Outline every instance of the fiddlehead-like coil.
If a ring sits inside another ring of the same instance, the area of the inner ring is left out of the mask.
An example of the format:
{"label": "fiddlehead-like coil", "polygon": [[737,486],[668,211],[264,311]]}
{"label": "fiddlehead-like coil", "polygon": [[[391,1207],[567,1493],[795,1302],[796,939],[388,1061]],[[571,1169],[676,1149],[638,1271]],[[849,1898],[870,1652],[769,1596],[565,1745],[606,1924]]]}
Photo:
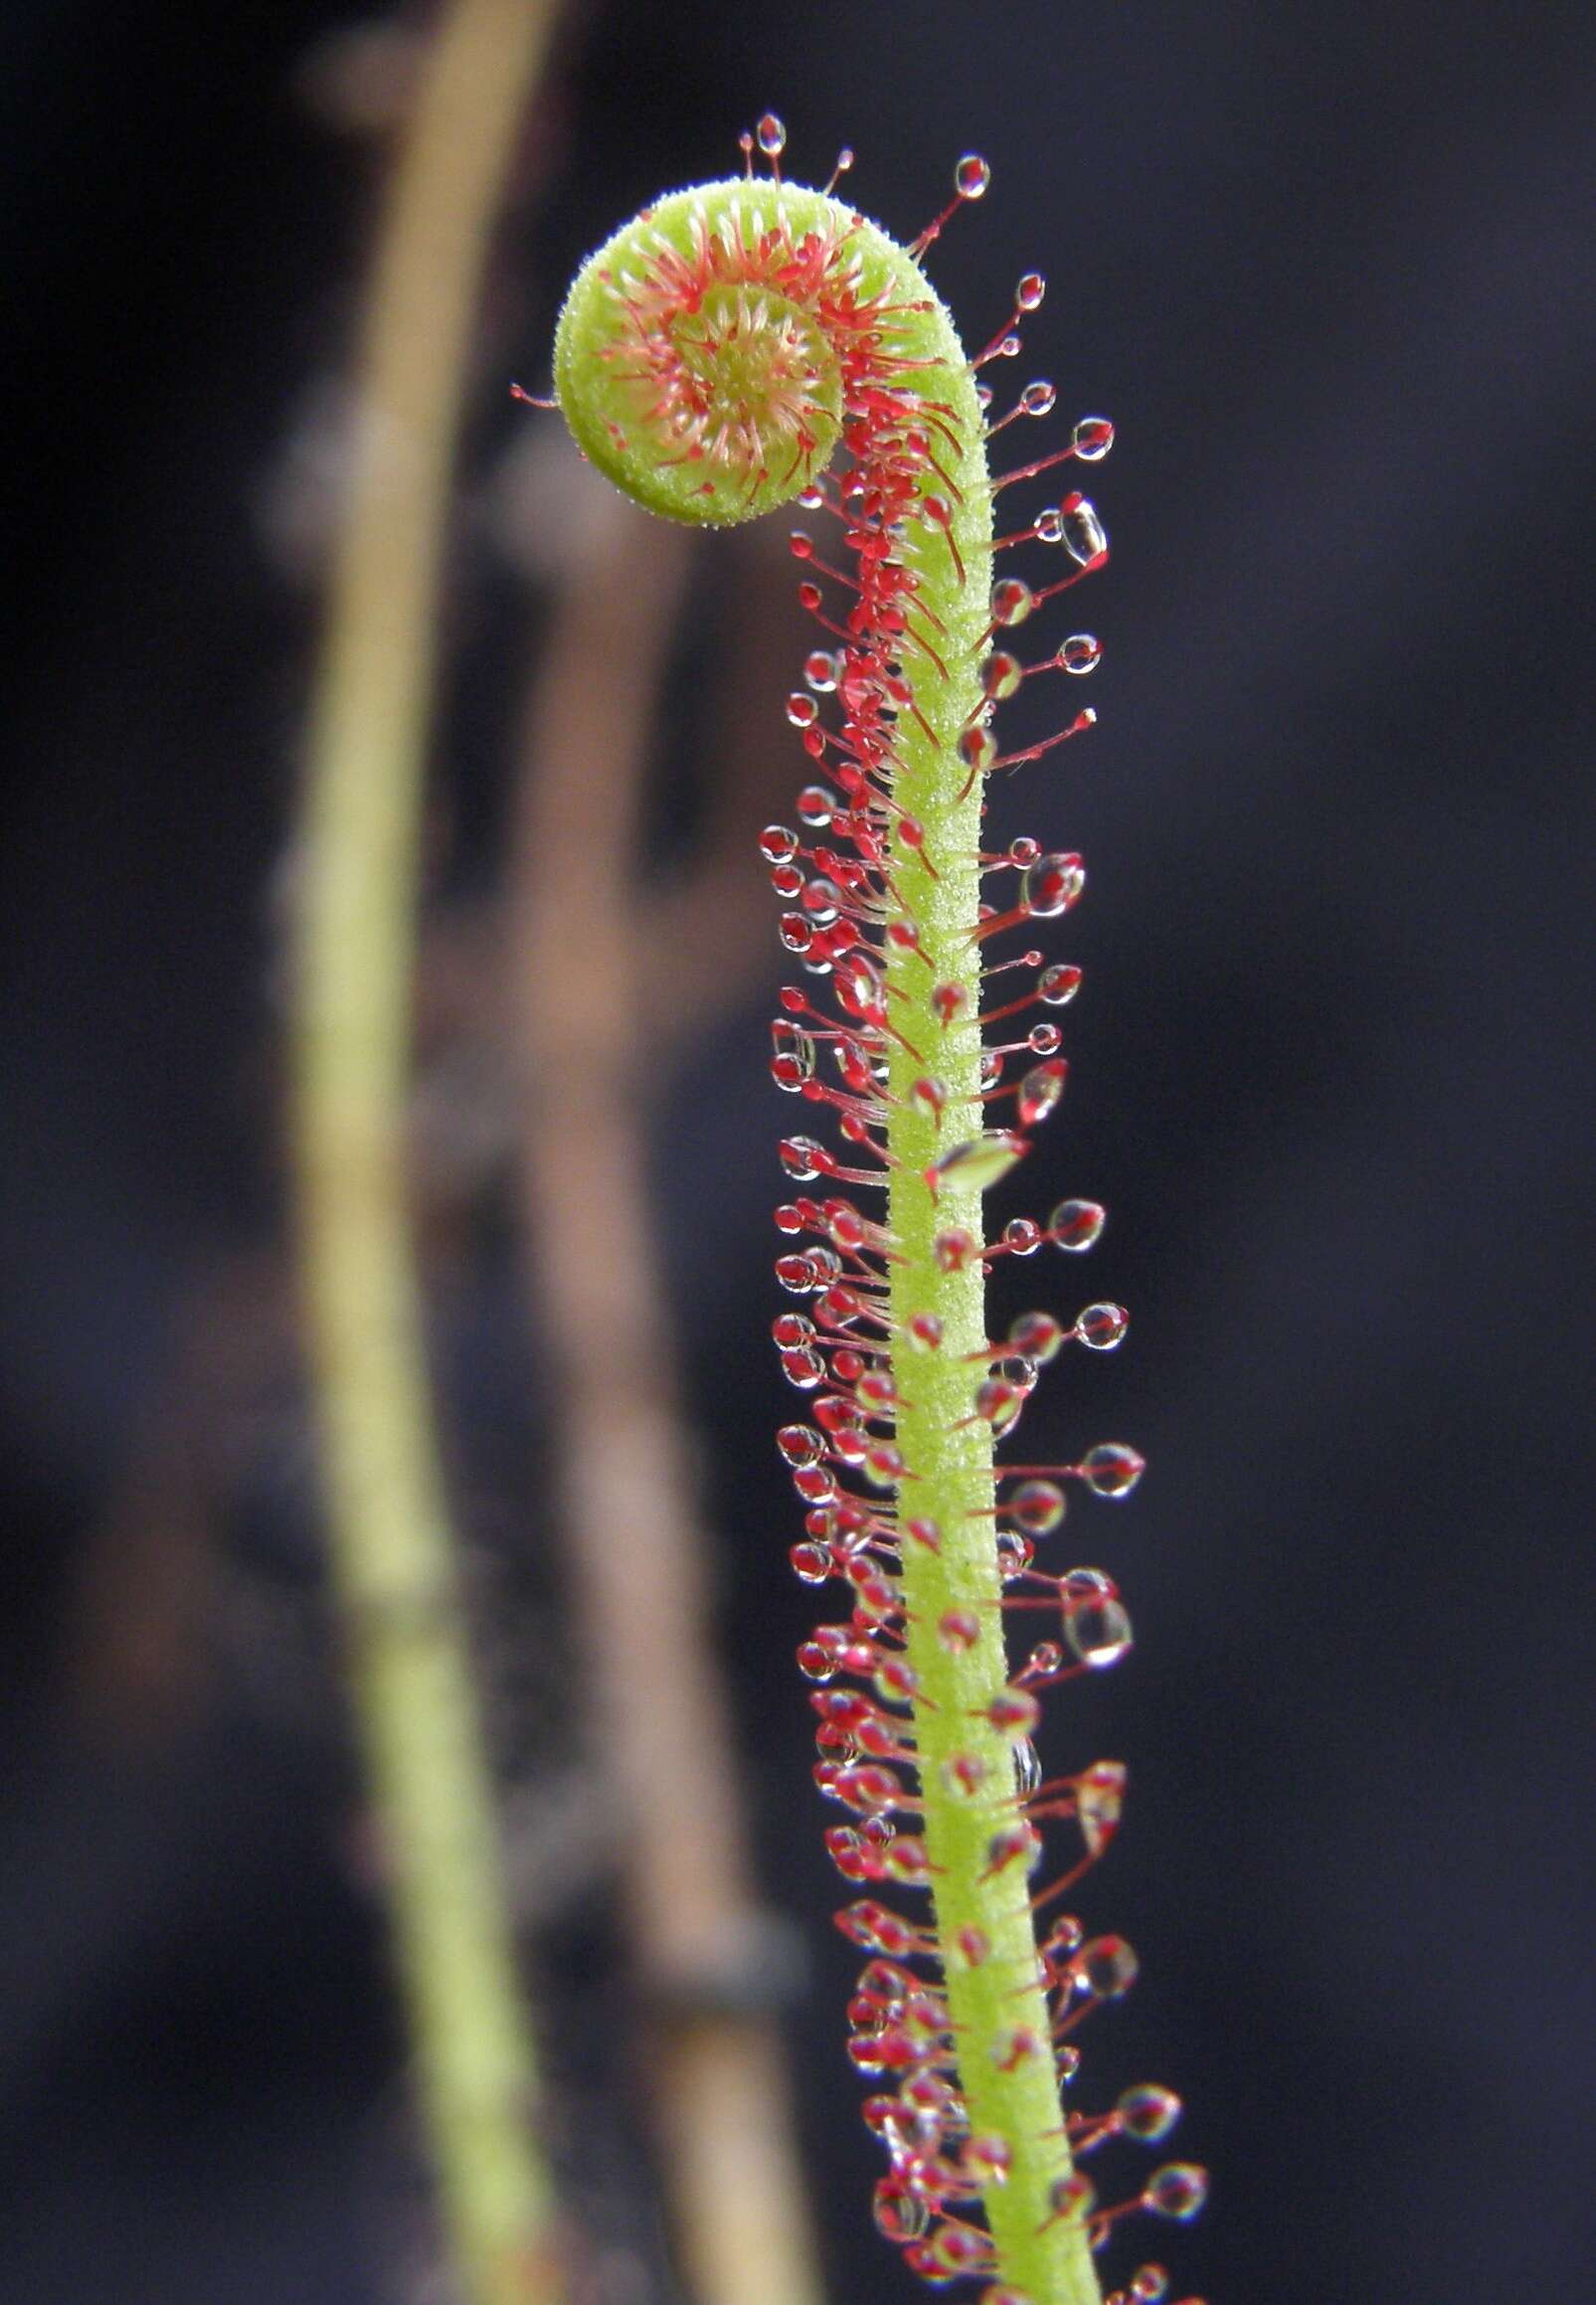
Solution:
{"label": "fiddlehead-like coil", "polygon": [[[1076,992],[1079,971],[1034,952],[994,962],[995,939],[1069,911],[1085,886],[1081,859],[1021,840],[997,854],[981,847],[983,776],[1048,754],[1096,717],[1079,711],[1052,738],[1003,756],[990,727],[994,706],[1034,673],[1088,674],[1101,650],[1081,632],[1029,667],[1009,653],[1009,633],[1108,557],[1095,511],[1075,492],[996,539],[992,505],[1001,487],[1107,451],[1113,427],[1085,418],[1063,446],[992,480],[985,443],[1013,418],[1048,415],[1054,389],[1038,382],[994,422],[980,367],[1019,348],[1015,325],[1043,296],[1037,274],[1020,281],[1012,320],[973,362],[916,261],[952,208],[907,251],[829,194],[749,178],[666,196],[598,251],[572,288],[556,335],[555,388],[580,445],[621,487],[668,518],[724,526],[797,497],[838,540],[794,532],[802,603],[824,630],[787,709],[812,767],[793,827],[770,825],[760,842],[785,911],[781,935],[808,981],[784,987],[771,1067],[779,1086],[832,1117],[841,1149],[796,1133],[780,1149],[798,1195],[778,1209],[780,1281],[806,1305],[774,1324],[784,1370],[810,1408],[778,1436],[807,1516],[793,1564],[807,1582],[841,1584],[851,1611],[799,1651],[819,1718],[817,1782],[852,1815],[826,1841],[846,1879],[920,1893],[927,1909],[910,1919],[867,1892],[837,1919],[870,1957],[851,2008],[853,2062],[880,2084],[865,2116],[889,2151],[876,2221],[929,2279],[980,2279],[988,2305],[1099,2305],[1094,2253],[1133,2207],[1184,2217],[1201,2202],[1202,2173],[1171,2163],[1127,2200],[1103,2208],[1075,2161],[1115,2139],[1159,2139],[1179,2109],[1166,2090],[1133,2089],[1101,2115],[1064,2109],[1078,2024],[1135,1977],[1131,1949],[1049,1909],[1113,1839],[1125,1776],[1112,1761],[1044,1781],[1032,1741],[1042,1689],[1114,1663],[1131,1644],[1115,1582],[1098,1569],[1042,1570],[1036,1551],[1063,1523],[1067,1481],[1101,1497],[1127,1495],[1143,1469],[1135,1451],[1110,1442],[1061,1467],[995,1465],[994,1442],[1017,1426],[1042,1368],[1067,1342],[1103,1349],[1126,1333],[1123,1309],[1096,1303],[1068,1323],[1032,1312],[997,1342],[986,1333],[985,1275],[996,1258],[1090,1247],[1104,1212],[1081,1198],[987,1238],[982,1195],[1024,1156],[1066,1082],[1056,1013]],[[1048,584],[992,576],[995,552],[1031,545],[1061,553],[1067,572]],[[1056,1633],[1010,1669],[1004,1615],[1050,1611]],[[1071,1824],[1079,1849],[1060,1879],[1035,1887],[1048,1823]],[[985,190],[984,163],[961,162],[954,207]],[[779,153],[780,124],[766,120],[759,143]]]}
{"label": "fiddlehead-like coil", "polygon": [[900,249],[834,199],[795,186],[739,180],[668,195],[612,238],[583,268],[567,299],[556,337],[555,376],[560,403],[584,451],[621,486],[659,514],[697,524],[726,524],[751,518],[797,496],[830,460],[846,417],[866,421],[903,388],[906,340],[958,378],[964,364],[951,325]]}

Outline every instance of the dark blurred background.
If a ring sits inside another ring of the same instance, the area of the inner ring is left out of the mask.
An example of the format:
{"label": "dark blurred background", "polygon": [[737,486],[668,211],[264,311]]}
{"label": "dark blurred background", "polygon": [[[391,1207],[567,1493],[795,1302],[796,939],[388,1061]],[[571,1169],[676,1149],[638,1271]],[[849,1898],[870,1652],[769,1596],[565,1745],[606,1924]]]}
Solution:
{"label": "dark blurred background", "polygon": [[[1588,1670],[1584,1072],[1591,733],[1588,581],[1595,330],[1589,232],[1596,53],[1580,9],[576,9],[494,261],[448,570],[424,996],[440,1178],[431,1246],[439,1365],[472,1575],[502,1636],[486,1663],[496,1746],[534,1877],[528,1954],[554,2068],[554,2148],[580,2215],[612,2238],[617,2305],[667,2296],[562,1577],[544,1526],[547,1359],[512,1249],[473,953],[505,897],[506,758],[558,569],[511,548],[563,279],[587,247],[654,190],[736,166],[735,133],[769,103],[808,178],[853,144],[853,196],[902,235],[944,198],[954,158],[976,149],[995,169],[980,210],[950,231],[933,269],[973,337],[996,326],[1020,270],[1050,278],[1015,382],[1055,378],[1069,413],[1104,410],[1120,441],[1092,489],[1116,543],[1078,621],[1102,633],[1101,726],[995,804],[1004,835],[1024,827],[1086,852],[1094,873],[1065,950],[1088,971],[1069,1024],[1070,1102],[1014,1205],[1088,1190],[1113,1219],[1086,1292],[1125,1298],[1124,1352],[1054,1379],[1049,1430],[1062,1446],[1133,1437],[1152,1461],[1134,1507],[1076,1524],[1128,1589],[1139,1647],[1120,1674],[1055,1709],[1058,1763],[1123,1752],[1133,1797],[1084,1909],[1137,1944],[1136,1995],[1094,2024],[1096,2095],[1143,2076],[1186,2098],[1180,2148],[1215,2172],[1204,2220],[1143,2245],[1218,2302],[1497,2305],[1586,2293],[1590,2069],[1587,1777],[1579,1767]],[[409,73],[408,20],[367,28],[317,0],[218,11],[13,0],[0,31],[10,617],[1,1131],[0,2295],[21,2305],[384,2305],[434,2294],[371,1876],[321,1589],[312,1454],[283,1257],[281,921],[340,389],[390,140]],[[771,1906],[800,1924],[808,1967],[787,2001],[810,2171],[836,2299],[916,2294],[868,2225],[873,2149],[841,2050],[846,1952],[791,1654],[813,1611],[784,1556],[796,1519],[769,1436],[786,1408],[765,1334],[776,1138],[764,1058],[774,932],[650,1087],[654,1193],[717,1542],[719,1628]],[[807,643],[796,607],[768,639],[777,685],[707,770],[693,743],[735,587],[694,554],[690,616],[660,709],[650,875],[683,870],[709,804],[704,780],[748,773],[747,875],[771,776],[800,782],[780,686]],[[1007,1278],[1015,1304],[1081,1285],[1055,1258]]]}

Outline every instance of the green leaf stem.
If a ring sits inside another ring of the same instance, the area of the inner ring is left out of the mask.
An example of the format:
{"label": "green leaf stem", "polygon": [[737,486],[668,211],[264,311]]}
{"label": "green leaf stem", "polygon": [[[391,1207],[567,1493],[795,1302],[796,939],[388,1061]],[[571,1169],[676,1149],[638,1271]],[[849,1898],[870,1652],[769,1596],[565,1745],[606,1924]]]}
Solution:
{"label": "green leaf stem", "polygon": [[[911,698],[891,729],[893,835],[882,873],[914,940],[884,943],[890,1097],[887,1211],[900,1519],[935,1523],[936,1542],[902,1541],[901,1596],[915,1689],[911,1721],[940,1964],[972,2138],[1002,2140],[1007,2173],[983,2191],[999,2284],[1032,2305],[1100,2305],[1084,2209],[1057,2210],[1057,2188],[1072,2172],[1024,1861],[994,1866],[992,1841],[1018,1819],[1012,1739],[986,1716],[1006,1687],[991,1425],[975,1413],[986,1337],[982,1260],[936,1254],[936,1237],[962,1229],[984,1242],[978,1159],[928,1176],[936,1160],[985,1131],[980,1074],[980,788],[958,744],[982,718],[981,661],[990,633],[993,509],[975,377],[949,315],[912,256],[842,202],[793,185],[737,180],[666,197],[592,258],[572,289],[558,329],[555,386],[580,446],[621,487],[667,518],[721,525],[765,511],[810,485],[840,436],[856,448],[871,386],[861,312],[875,312],[876,376],[900,427],[911,396],[932,448],[892,547],[912,573],[917,608],[900,655]],[[924,1351],[909,1340],[912,1322],[942,1340]],[[807,244],[836,253],[829,266],[801,260]],[[912,1093],[928,1075],[945,1086],[945,1099]],[[724,373],[707,368],[714,348],[731,348]],[[974,1628],[948,1637],[950,1612]]]}

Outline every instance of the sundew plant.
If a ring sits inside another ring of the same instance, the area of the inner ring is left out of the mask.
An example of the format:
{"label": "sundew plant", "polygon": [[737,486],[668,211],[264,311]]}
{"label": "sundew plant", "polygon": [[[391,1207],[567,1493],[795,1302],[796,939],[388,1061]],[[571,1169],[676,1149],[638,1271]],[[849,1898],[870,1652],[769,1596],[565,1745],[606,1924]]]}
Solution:
{"label": "sundew plant", "polygon": [[[1096,509],[1073,481],[1110,450],[1113,426],[1088,416],[1037,454],[1001,450],[1056,408],[1052,384],[1032,381],[1005,405],[986,382],[1020,351],[1019,324],[1044,299],[1041,275],[1024,275],[1002,328],[971,358],[919,264],[955,213],[986,190],[985,161],[962,159],[951,205],[905,248],[834,195],[849,154],[822,191],[782,180],[782,123],[768,115],[744,142],[745,175],[660,198],[589,260],[563,308],[554,356],[557,400],[585,454],[628,494],[670,520],[727,526],[796,500],[808,524],[792,532],[813,641],[786,711],[808,765],[794,819],[760,836],[794,970],[772,1028],[775,1082],[808,1111],[778,1148],[790,1194],[777,1209],[779,1283],[795,1302],[773,1324],[782,1365],[803,1405],[777,1437],[805,1516],[793,1567],[841,1602],[798,1651],[817,1721],[819,1791],[844,1813],[825,1838],[850,1893],[837,1924],[866,1958],[848,2012],[850,2057],[869,2088],[863,2114],[887,2158],[873,2205],[879,2229],[931,2283],[975,2282],[983,2305],[1104,2305],[1098,2258],[1134,2212],[1181,2221],[1202,2205],[1205,2175],[1179,2160],[1122,2174],[1125,2145],[1158,2148],[1181,2110],[1169,2090],[1147,2082],[1093,2107],[1076,2038],[1088,2017],[1131,1987],[1138,1962],[1122,1936],[1090,1933],[1067,1905],[1119,1825],[1125,1769],[1101,1758],[1044,1779],[1033,1738],[1046,1692],[1114,1665],[1131,1646],[1130,1618],[1110,1575],[1067,1563],[1066,1505],[1127,1498],[1144,1468],[1134,1448],[1109,1439],[1069,1464],[1027,1464],[1015,1441],[1044,1367],[1063,1352],[1116,1347],[1129,1318],[1115,1303],[1024,1313],[1000,1338],[989,1334],[985,1281],[997,1260],[1091,1249],[1105,1212],[1086,1198],[990,1227],[984,1195],[1024,1158],[1067,1088],[1061,1019],[1081,973],[1038,940],[1083,897],[1083,859],[1027,838],[990,850],[982,834],[985,780],[1045,757],[1095,720],[1076,700],[1101,646],[1078,628],[1015,652],[1109,552]],[[1005,752],[995,709],[1032,679],[1057,693],[1057,733]],[[1150,2304],[1171,2294],[1161,2267],[1144,2263],[1109,2298]]]}

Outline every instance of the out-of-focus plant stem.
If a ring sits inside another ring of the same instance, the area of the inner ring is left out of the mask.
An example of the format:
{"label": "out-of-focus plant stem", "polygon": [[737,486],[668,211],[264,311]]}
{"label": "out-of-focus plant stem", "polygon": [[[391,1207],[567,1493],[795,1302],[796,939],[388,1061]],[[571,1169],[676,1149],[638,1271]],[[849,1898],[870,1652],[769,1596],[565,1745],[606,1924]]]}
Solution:
{"label": "out-of-focus plant stem", "polygon": [[[623,1873],[633,1954],[648,2002],[651,2094],[678,2263],[696,2305],[819,2305],[822,2285],[800,2180],[779,2031],[770,1928],[757,1906],[739,1760],[713,1642],[709,1563],[679,1373],[684,1354],[650,1220],[645,1118],[675,1036],[702,1026],[723,991],[712,969],[661,993],[668,940],[641,874],[650,743],[670,635],[687,578],[686,539],[605,491],[583,537],[567,531],[565,588],[529,711],[514,848],[513,975],[524,1075],[521,1151],[532,1289],[541,1307],[555,1400],[558,1511],[578,1619],[586,1628],[598,1741],[621,1824]],[[721,957],[739,986],[751,963],[721,920],[718,880],[702,870],[688,879],[697,909],[672,911],[676,942]]]}
{"label": "out-of-focus plant stem", "polygon": [[353,1688],[427,2125],[451,2252],[469,2305],[547,2305],[556,2295],[549,2185],[532,2136],[538,2080],[517,1984],[498,1843],[467,1653],[427,1376],[406,1186],[405,1134],[422,781],[434,680],[437,588],[469,332],[484,250],[527,95],[547,45],[550,11],[537,0],[458,0],[442,15],[397,163],[381,232],[359,370],[349,496],[333,573],[327,635],[311,726],[303,839],[295,1061],[300,1248],[335,1574],[347,1621]]}

